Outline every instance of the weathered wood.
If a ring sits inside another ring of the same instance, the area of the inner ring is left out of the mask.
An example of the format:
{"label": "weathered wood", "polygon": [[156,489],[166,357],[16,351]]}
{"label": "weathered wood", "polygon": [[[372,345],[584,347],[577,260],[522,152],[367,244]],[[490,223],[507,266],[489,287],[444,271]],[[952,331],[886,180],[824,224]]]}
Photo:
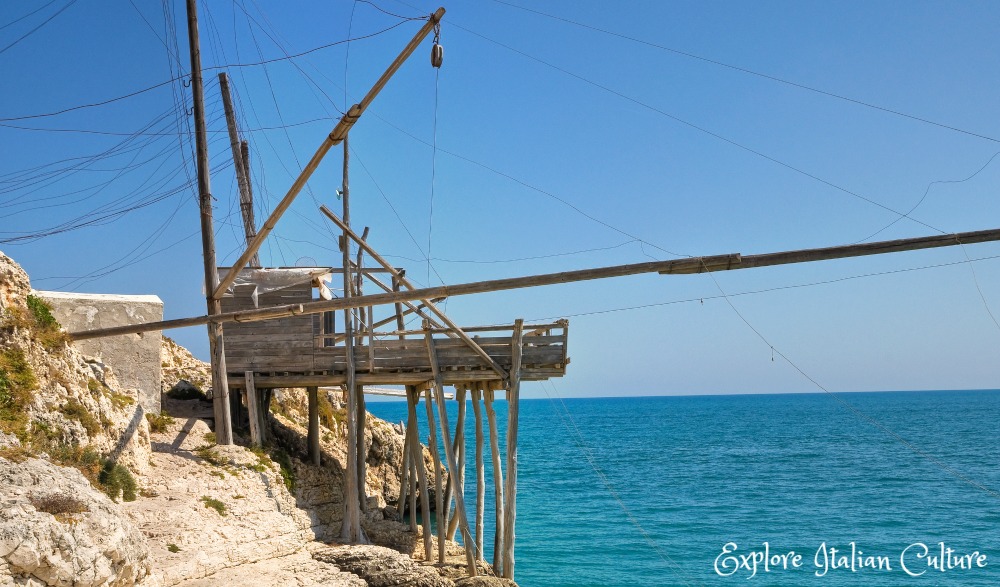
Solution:
{"label": "weathered wood", "polygon": [[[207,315],[212,316],[221,314],[221,307],[218,301],[212,294],[219,282],[216,259],[210,175],[210,168],[205,117],[204,99],[196,0],[186,0],[187,9],[195,133],[197,174],[204,267],[204,276],[207,295]],[[220,323],[216,322],[208,326],[208,331],[212,376],[216,442],[221,445],[232,445],[232,430],[222,328]]]}
{"label": "weathered wood", "polygon": [[[458,406],[456,429],[453,448],[457,456],[457,493],[462,495],[464,500],[465,482],[466,448],[465,433],[466,413],[467,409],[466,402],[466,389],[464,385],[456,386],[455,394]],[[459,522],[457,510],[449,521],[448,528],[448,535],[450,540],[454,540]]]}
{"label": "weathered wood", "polygon": [[[409,462],[409,444],[410,440],[408,431],[404,423],[400,420],[400,428],[404,433],[404,437],[401,455],[400,473],[399,477],[400,481],[399,493],[397,501],[398,521],[402,522],[404,517],[410,469]],[[410,513],[415,516],[415,511]]]}
{"label": "weathered wood", "polygon": [[484,561],[483,539],[484,529],[485,481],[485,471],[483,453],[483,432],[482,409],[481,403],[482,399],[482,384],[474,384],[471,391],[475,423],[475,440],[476,484],[476,517],[475,528],[477,551],[477,560]]}
{"label": "weathered wood", "polygon": [[493,405],[494,397],[494,387],[487,383],[484,392],[484,403],[489,429],[490,443],[494,482],[495,524],[495,531],[493,553],[493,567],[496,573],[501,572],[503,557],[502,540],[504,532],[504,477],[499,448],[497,420]]}
{"label": "weathered wood", "polygon": [[261,417],[261,408],[257,391],[254,384],[254,374],[252,370],[245,373],[245,384],[251,440],[252,445],[263,446],[263,437],[262,433],[263,421]]}
{"label": "weathered wood", "polygon": [[277,308],[171,320],[70,333],[71,338],[78,340],[206,324],[212,321],[220,322],[265,320],[277,316],[276,312],[284,311],[283,315],[308,314],[361,306],[391,304],[396,302],[456,296],[641,274],[647,273],[684,274],[741,269],[791,263],[797,263],[968,244],[1000,241],[1000,229],[987,230],[873,243],[748,256],[737,254],[633,264],[450,285],[444,285],[391,293],[373,294],[347,300],[343,299],[325,300]]}
{"label": "weathered wood", "polygon": [[444,503],[443,478],[444,472],[442,468],[436,440],[435,419],[431,397],[432,391],[428,388],[425,393],[425,404],[428,421],[428,447],[432,454],[435,470],[435,495],[436,501],[435,508],[438,543],[438,562],[443,563],[445,559],[445,544],[446,522],[444,516]]}
{"label": "weathered wood", "polygon": [[[354,349],[354,339],[352,331],[352,321],[350,309],[344,308],[344,315],[346,370],[345,379],[347,394],[346,418],[347,422],[347,448],[344,490],[344,512],[341,541],[351,543],[367,542],[360,524],[361,508],[358,481],[358,460],[357,441],[358,429],[357,406],[357,384],[355,380]],[[343,173],[342,196],[345,218],[350,219],[348,170],[349,166],[349,145],[346,135],[343,139],[344,152],[343,157]],[[343,274],[344,297],[350,300],[351,274],[347,270]],[[342,254],[343,267],[347,268],[350,264],[350,248],[346,239]]]}
{"label": "weathered wood", "polygon": [[[506,371],[501,367],[484,351],[478,345],[473,339],[466,334],[442,311],[428,298],[420,298],[423,303],[443,322],[451,329],[493,369],[505,380],[507,376]],[[321,211],[332,221],[343,229],[345,235],[355,241],[360,247],[365,249],[374,260],[384,267],[388,268],[392,266],[374,250],[366,242],[350,229],[349,224],[337,217],[326,206],[320,206]],[[394,274],[403,286],[410,290],[417,289],[402,273]],[[396,295],[390,293],[386,295]]]}
{"label": "weathered wood", "polygon": [[[444,398],[443,385],[435,355],[432,335],[427,332],[428,349],[434,376],[434,390],[437,397],[437,403],[442,440],[450,473],[449,478],[450,485],[454,496],[456,513],[462,533],[469,575],[475,577],[478,573],[475,554],[476,545],[469,527],[463,494],[459,485],[461,470],[452,444],[451,444],[447,410]],[[443,535],[439,530],[439,538]],[[456,389],[456,395],[460,394]]]}
{"label": "weathered wood", "polygon": [[[410,458],[416,469],[421,503],[421,515],[424,550],[424,561],[432,561],[433,550],[430,520],[430,513],[429,492],[422,447],[419,441],[417,422],[416,404],[419,400],[419,394],[415,387],[407,386],[407,427],[411,439],[410,446]],[[415,515],[415,503],[411,498],[411,520]]]}
{"label": "weathered wood", "polygon": [[505,519],[504,524],[504,551],[502,576],[509,579],[514,580],[514,552],[516,509],[517,471],[518,462],[517,455],[519,397],[523,320],[516,319],[512,344],[512,364],[508,390],[507,457],[506,502],[504,508]]}
{"label": "weathered wood", "polygon": [[[247,192],[248,200],[253,203],[253,187],[250,179],[251,173],[249,146],[248,142],[244,140],[240,142],[240,152],[243,162],[243,166],[247,176]],[[259,268],[261,265],[259,261],[259,254],[256,252],[247,265],[253,268]],[[249,224],[253,230],[253,236],[256,236],[256,226],[253,214],[253,209],[251,204],[249,211]]]}
{"label": "weathered wood", "polygon": [[[338,373],[328,374],[259,374],[256,376],[257,388],[262,389],[317,386],[345,386],[346,378],[345,373]],[[432,377],[428,372],[415,372],[381,373],[374,374],[362,373],[356,374],[356,381],[362,385],[423,385]],[[491,370],[473,371],[442,371],[444,385],[451,385],[470,381],[499,382],[497,374]],[[522,381],[532,381],[543,380],[553,377],[562,377],[565,373],[565,369],[534,369],[522,371]],[[242,386],[242,377],[230,375],[229,381],[236,386]]]}
{"label": "weathered wood", "polygon": [[[241,150],[232,99],[227,75],[224,71],[219,73],[220,92],[222,96],[235,172],[240,198],[240,207],[244,228],[246,243],[249,247],[256,233],[254,218],[252,197],[250,189],[249,170],[245,163],[244,154]],[[260,267],[259,254],[254,253],[249,262],[249,266]]]}
{"label": "weathered wood", "polygon": [[[445,12],[445,8],[440,8],[430,16],[427,22],[418,32],[359,103],[351,107],[342,117],[314,154],[294,182],[287,193],[274,209],[250,245],[233,265],[233,271],[211,292],[210,297],[219,299],[236,277],[235,273],[244,267],[257,251],[283,214],[287,210],[330,149],[340,142],[346,140],[348,132],[392,76],[413,52],[424,38],[437,26]],[[194,0],[188,0],[192,5]],[[198,69],[200,77],[200,63]]]}
{"label": "weathered wood", "polygon": [[308,422],[307,441],[308,455],[312,464],[320,467],[321,461],[318,396],[319,390],[316,386],[307,387],[308,403]]}

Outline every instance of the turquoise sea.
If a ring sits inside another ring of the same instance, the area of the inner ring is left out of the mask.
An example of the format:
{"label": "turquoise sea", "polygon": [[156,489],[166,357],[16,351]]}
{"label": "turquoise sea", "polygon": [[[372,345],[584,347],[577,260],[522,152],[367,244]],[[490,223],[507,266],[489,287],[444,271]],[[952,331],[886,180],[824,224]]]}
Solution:
{"label": "turquoise sea", "polygon": [[[1000,391],[938,391],[828,394],[798,394],[522,400],[519,434],[519,479],[515,578],[522,586],[845,585],[888,586],[919,585],[1000,586]],[[466,500],[474,505],[474,430],[470,403],[467,430],[469,467],[466,476]],[[404,403],[369,403],[371,413],[397,423],[406,416]],[[492,481],[487,478],[487,561],[492,551]],[[505,420],[506,403],[497,401],[499,419]],[[450,402],[451,424],[455,423],[455,402]],[[421,421],[422,440],[426,441],[426,423]],[[764,568],[765,542],[769,558]]]}

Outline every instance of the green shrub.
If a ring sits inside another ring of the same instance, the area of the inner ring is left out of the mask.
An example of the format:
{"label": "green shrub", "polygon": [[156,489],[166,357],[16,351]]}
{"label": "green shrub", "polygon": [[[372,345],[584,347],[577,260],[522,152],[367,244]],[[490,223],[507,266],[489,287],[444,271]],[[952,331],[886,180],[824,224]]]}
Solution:
{"label": "green shrub", "polygon": [[120,495],[122,500],[128,502],[135,501],[137,497],[137,484],[135,479],[129,470],[123,466],[110,460],[104,462],[98,479],[100,484],[105,492],[111,499],[117,501]]}
{"label": "green shrub", "polygon": [[27,304],[33,324],[29,325],[37,340],[47,349],[52,350],[65,345],[69,339],[67,334],[62,331],[60,325],[51,312],[51,306],[42,299],[30,294],[27,298]]}
{"label": "green shrub", "polygon": [[181,387],[175,386],[166,392],[167,397],[179,400],[188,400],[197,399],[203,401],[207,401],[207,396],[199,388],[192,386],[188,387],[184,386]]}
{"label": "green shrub", "polygon": [[151,432],[158,433],[165,432],[174,421],[174,418],[165,414],[155,414],[147,413],[146,416]]}
{"label": "green shrub", "polygon": [[71,514],[87,512],[89,509],[86,504],[74,496],[65,494],[50,494],[45,496],[33,495],[29,495],[29,500],[36,510],[56,515],[61,514]]}
{"label": "green shrub", "polygon": [[77,420],[84,428],[91,437],[100,432],[102,428],[101,424],[97,418],[79,402],[74,399],[70,399],[59,411],[65,416],[70,419]]}
{"label": "green shrub", "polygon": [[98,394],[103,390],[103,386],[100,382],[93,378],[88,378],[88,390],[93,394]]}
{"label": "green shrub", "polygon": [[206,508],[214,509],[221,516],[227,516],[227,509],[225,504],[219,500],[211,498],[207,496],[202,496],[201,500]]}
{"label": "green shrub", "polygon": [[22,351],[16,348],[11,348],[0,351],[0,430],[18,435],[23,441],[27,431],[27,412],[26,408],[31,399],[31,391],[37,384],[36,378]]}
{"label": "green shrub", "polygon": [[132,405],[136,403],[135,399],[128,395],[117,393],[112,393],[110,396],[113,405],[118,409],[123,409]]}
{"label": "green shrub", "polygon": [[176,545],[171,543],[166,545],[166,547],[168,551],[172,553],[176,553],[180,551],[181,549]]}

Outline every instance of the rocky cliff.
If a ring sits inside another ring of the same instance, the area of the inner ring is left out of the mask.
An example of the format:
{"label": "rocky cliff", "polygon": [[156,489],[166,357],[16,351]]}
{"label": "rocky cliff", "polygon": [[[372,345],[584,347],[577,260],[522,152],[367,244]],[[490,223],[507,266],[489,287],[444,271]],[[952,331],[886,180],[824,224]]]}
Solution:
{"label": "rocky cliff", "polygon": [[365,530],[380,547],[326,544],[340,533],[345,435],[342,409],[334,393],[325,397],[321,433],[324,465],[317,467],[304,463],[304,395],[295,389],[277,392],[269,425],[271,442],[264,448],[214,446],[210,404],[201,392],[210,393],[207,366],[167,338],[161,358],[165,389],[176,389],[164,401],[164,414],[145,415],[115,379],[114,369],[72,349],[42,301],[32,296],[27,274],[0,252],[0,585],[147,586],[208,586],[222,583],[272,585],[513,585],[497,578],[462,579],[462,549],[449,543],[450,563],[437,566],[410,558],[421,537],[394,520],[402,439],[401,430],[369,415]]}

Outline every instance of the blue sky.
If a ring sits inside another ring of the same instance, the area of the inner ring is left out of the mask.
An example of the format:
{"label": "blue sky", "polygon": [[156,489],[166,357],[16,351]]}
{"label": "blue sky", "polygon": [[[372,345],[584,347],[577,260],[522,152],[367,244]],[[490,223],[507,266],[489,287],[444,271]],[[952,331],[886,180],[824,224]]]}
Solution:
{"label": "blue sky", "polygon": [[[638,2],[534,2],[526,12],[527,1],[485,1],[448,4],[441,32],[446,64],[438,73],[429,66],[427,40],[351,132],[353,224],[372,227],[370,242],[422,284],[451,283],[702,254],[756,253],[858,242],[997,227],[1000,137],[996,3]],[[571,365],[567,377],[529,394],[606,395],[819,391],[814,381],[831,390],[997,388],[1000,328],[987,310],[1000,311],[1000,245],[975,246],[699,276],[649,276],[457,298],[447,310],[462,325],[569,316]],[[23,265],[39,289],[158,294],[169,318],[204,314],[198,218],[182,94],[188,62],[183,2],[7,2],[0,10],[0,63],[7,79],[0,97],[0,241],[46,231],[89,215],[100,222],[35,240],[0,243],[0,249]],[[216,74],[226,68],[233,81],[241,126],[251,142],[258,223],[281,197],[346,105],[357,100],[419,27],[361,1],[283,2],[202,2],[203,61],[206,87],[220,264],[238,256],[241,231]],[[337,264],[336,239],[315,209],[320,202],[336,207],[341,160],[335,148],[260,254],[268,265]],[[418,0],[376,0],[379,9],[406,17],[426,15],[438,5]],[[203,327],[167,333],[204,358],[207,344]],[[380,31],[403,22],[385,33],[300,57],[241,67]],[[129,94],[161,83],[154,89],[105,105],[34,117]],[[66,11],[15,43],[65,5]],[[737,68],[841,96],[834,97]],[[435,274],[426,270],[428,242]]]}

